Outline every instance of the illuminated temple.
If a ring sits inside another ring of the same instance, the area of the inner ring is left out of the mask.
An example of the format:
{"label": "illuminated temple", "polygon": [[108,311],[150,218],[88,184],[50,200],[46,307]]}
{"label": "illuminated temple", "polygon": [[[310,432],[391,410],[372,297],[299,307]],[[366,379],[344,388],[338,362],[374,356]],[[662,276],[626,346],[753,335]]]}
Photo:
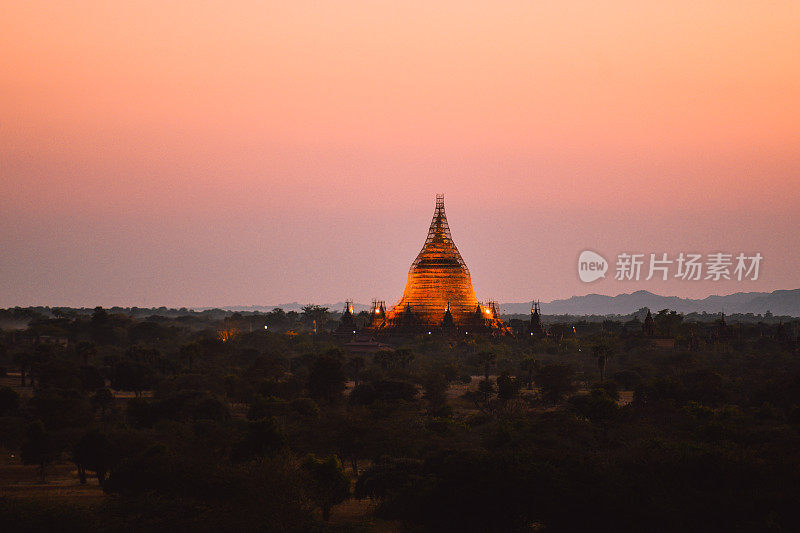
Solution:
{"label": "illuminated temple", "polygon": [[410,268],[404,293],[400,301],[388,311],[383,301],[373,301],[369,329],[375,332],[429,333],[434,331],[499,334],[509,331],[500,319],[497,306],[493,301],[483,305],[477,299],[468,269],[452,239],[445,212],[443,195],[437,195],[435,210],[425,243]]}

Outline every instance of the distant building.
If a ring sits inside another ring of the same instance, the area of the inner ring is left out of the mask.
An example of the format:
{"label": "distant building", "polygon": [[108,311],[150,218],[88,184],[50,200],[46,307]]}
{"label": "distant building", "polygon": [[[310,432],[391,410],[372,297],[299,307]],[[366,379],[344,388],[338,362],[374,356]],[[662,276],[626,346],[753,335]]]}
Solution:
{"label": "distant building", "polygon": [[354,314],[353,302],[349,300],[345,302],[345,307],[339,325],[336,330],[336,333],[342,335],[354,335],[357,331]]}
{"label": "distant building", "polygon": [[668,335],[656,335],[655,326],[655,322],[649,309],[648,310],[645,319],[641,327],[642,333],[649,341],[651,346],[660,349],[673,349],[675,346],[675,338]]}
{"label": "distant building", "polygon": [[479,303],[475,294],[469,271],[452,239],[445,213],[443,195],[437,195],[435,210],[425,243],[410,268],[404,293],[400,301],[387,312],[382,302],[374,303],[372,311],[373,318],[367,329],[374,333],[421,333],[449,331],[460,334],[493,334],[510,333],[510,329],[500,319],[497,304],[491,301],[486,304]]}
{"label": "distant building", "polygon": [[530,335],[536,338],[541,338],[546,336],[546,331],[541,321],[540,309],[540,305],[538,301],[532,302],[532,306],[530,324]]}

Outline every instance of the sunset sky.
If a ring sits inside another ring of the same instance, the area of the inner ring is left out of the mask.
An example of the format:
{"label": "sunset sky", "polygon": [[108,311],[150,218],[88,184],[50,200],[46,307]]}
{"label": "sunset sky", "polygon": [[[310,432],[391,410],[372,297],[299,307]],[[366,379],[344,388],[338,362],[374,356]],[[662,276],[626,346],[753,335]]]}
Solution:
{"label": "sunset sky", "polygon": [[[392,304],[401,297],[409,266],[423,244],[437,193],[444,193],[452,235],[470,269],[478,298],[510,302],[645,290],[684,297],[800,288],[800,2],[642,2],[295,1],[47,2],[9,0],[0,7],[0,305],[215,306],[382,299]],[[613,260],[618,253],[760,252],[764,257],[758,281],[615,281],[613,275],[588,285],[577,278],[577,256],[588,248]]]}

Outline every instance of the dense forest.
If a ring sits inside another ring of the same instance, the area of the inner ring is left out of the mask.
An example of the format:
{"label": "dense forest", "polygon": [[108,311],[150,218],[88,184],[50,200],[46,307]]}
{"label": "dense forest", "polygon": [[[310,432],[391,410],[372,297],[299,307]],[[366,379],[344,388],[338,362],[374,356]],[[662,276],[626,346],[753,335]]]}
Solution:
{"label": "dense forest", "polygon": [[356,348],[353,335],[336,335],[338,314],[311,304],[301,312],[233,313],[220,310],[19,308],[0,310],[0,519],[4,531],[170,530],[221,531],[800,531],[800,360],[797,319],[736,320],[729,316],[700,321],[666,310],[654,313],[652,332],[638,318],[548,323],[545,331],[532,331],[523,316],[509,320],[515,334],[496,337],[432,335],[376,339]]}

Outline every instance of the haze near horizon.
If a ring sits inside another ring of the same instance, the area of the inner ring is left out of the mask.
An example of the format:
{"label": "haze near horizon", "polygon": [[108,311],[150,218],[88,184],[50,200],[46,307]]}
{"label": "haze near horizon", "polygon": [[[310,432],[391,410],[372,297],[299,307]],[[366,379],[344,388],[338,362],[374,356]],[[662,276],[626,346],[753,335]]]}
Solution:
{"label": "haze near horizon", "polygon": [[[189,2],[12,2],[4,5],[0,19],[0,270],[0,306],[211,306],[382,299],[393,304],[402,294],[408,268],[422,245],[438,192],[444,192],[452,236],[471,272],[478,298],[502,301],[550,300],[591,293],[612,295],[640,290],[683,297],[798,288],[800,178],[800,65],[800,6],[795,2],[557,3],[407,2],[397,5],[368,2]],[[585,285],[576,274],[577,255],[588,248],[613,261],[617,253],[761,253],[764,258],[758,281],[614,281],[613,265],[606,279]]]}

